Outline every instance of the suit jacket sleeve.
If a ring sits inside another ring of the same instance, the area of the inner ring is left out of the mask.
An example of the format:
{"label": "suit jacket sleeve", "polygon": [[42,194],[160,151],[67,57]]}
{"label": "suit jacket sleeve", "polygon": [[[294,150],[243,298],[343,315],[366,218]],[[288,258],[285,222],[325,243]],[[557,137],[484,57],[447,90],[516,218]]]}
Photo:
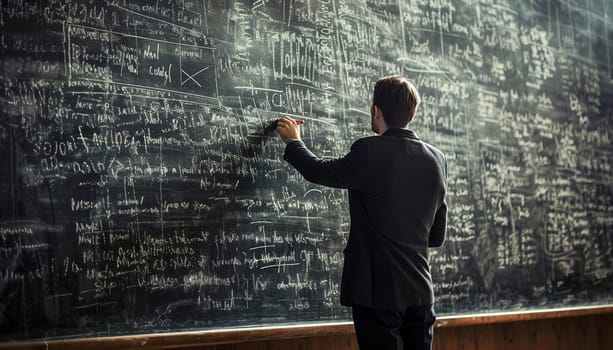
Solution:
{"label": "suit jacket sleeve", "polygon": [[431,228],[429,236],[429,247],[440,247],[443,243],[445,239],[447,224],[447,204],[446,200],[447,182],[447,162],[444,158],[444,168],[443,187],[442,200],[440,205],[435,215],[434,222]]}
{"label": "suit jacket sleeve", "polygon": [[341,158],[329,160],[322,160],[310,151],[302,141],[295,141],[288,144],[285,149],[284,158],[303,175],[305,179],[311,182],[329,187],[340,188],[355,188],[359,186],[361,169],[365,169],[365,163],[367,160],[367,154],[365,145],[359,140],[352,145],[349,153]]}

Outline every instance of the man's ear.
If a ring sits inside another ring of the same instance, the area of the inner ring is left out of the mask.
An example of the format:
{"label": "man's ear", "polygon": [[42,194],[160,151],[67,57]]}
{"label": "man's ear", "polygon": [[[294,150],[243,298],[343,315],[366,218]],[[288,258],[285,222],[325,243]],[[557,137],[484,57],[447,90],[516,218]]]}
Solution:
{"label": "man's ear", "polygon": [[383,115],[381,110],[377,105],[373,104],[373,115],[375,119],[378,119],[383,118]]}

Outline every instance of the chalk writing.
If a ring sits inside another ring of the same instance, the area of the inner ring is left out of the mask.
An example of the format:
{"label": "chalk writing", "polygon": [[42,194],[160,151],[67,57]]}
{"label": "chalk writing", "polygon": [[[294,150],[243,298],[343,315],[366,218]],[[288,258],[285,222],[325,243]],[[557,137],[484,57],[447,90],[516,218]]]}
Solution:
{"label": "chalk writing", "polygon": [[325,159],[342,156],[356,138],[369,135],[370,95],[374,81],[382,75],[403,74],[416,83],[423,101],[411,126],[423,140],[441,148],[448,157],[448,236],[446,244],[430,254],[439,315],[603,303],[613,301],[613,166],[612,7],[597,1],[580,2],[435,0],[399,1],[173,1],[26,0],[1,2],[0,9],[0,291],[0,341],[118,334],[273,323],[350,320],[349,311],[338,303],[344,248],[349,232],[347,193],[310,184],[282,161],[283,143],[262,130],[283,113],[306,120],[301,132],[306,143]]}

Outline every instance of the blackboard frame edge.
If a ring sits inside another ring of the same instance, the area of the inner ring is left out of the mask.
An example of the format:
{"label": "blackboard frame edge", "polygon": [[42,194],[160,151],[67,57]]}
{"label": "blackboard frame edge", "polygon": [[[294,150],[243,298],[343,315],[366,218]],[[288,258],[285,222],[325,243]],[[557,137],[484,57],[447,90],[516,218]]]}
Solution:
{"label": "blackboard frame edge", "polygon": [[[5,343],[0,345],[0,350],[14,349],[19,350],[36,350],[43,349],[48,350],[61,349],[65,350],[82,349],[148,349],[146,350],[161,349],[186,348],[239,343],[301,338],[350,335],[354,333],[352,322],[340,322],[336,323],[321,323],[309,325],[291,325],[267,327],[240,328],[136,335],[90,338],[83,338],[59,340]],[[438,328],[476,326],[480,325],[527,321],[558,318],[577,317],[605,314],[613,314],[613,304],[606,305],[566,308],[509,312],[463,315],[455,315],[438,317],[434,327]]]}
{"label": "blackboard frame edge", "polygon": [[589,306],[566,308],[558,308],[538,310],[515,311],[509,312],[485,313],[448,316],[438,317],[435,326],[436,328],[447,327],[459,327],[503,323],[537,320],[572,317],[578,317],[605,314],[613,314],[613,304],[605,304],[603,305]]}

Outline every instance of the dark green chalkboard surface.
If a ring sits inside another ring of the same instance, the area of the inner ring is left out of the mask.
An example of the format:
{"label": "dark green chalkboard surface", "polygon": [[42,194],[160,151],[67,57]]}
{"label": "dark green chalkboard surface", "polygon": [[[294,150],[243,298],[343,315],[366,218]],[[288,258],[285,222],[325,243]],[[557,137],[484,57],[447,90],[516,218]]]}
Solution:
{"label": "dark green chalkboard surface", "polygon": [[0,0],[0,341],[96,336],[349,320],[349,311],[338,304],[340,274],[349,225],[346,192],[308,184],[281,159],[283,145],[275,136],[261,133],[266,124],[284,114],[301,117],[304,141],[322,157],[341,157],[356,139],[368,135],[371,86],[382,75],[403,74],[415,83],[424,99],[412,127],[422,139],[441,148],[449,157],[449,230],[446,245],[431,252],[439,315],[544,309],[613,303],[613,5],[607,0],[530,1],[490,0],[259,0],[255,1],[171,0]]}

